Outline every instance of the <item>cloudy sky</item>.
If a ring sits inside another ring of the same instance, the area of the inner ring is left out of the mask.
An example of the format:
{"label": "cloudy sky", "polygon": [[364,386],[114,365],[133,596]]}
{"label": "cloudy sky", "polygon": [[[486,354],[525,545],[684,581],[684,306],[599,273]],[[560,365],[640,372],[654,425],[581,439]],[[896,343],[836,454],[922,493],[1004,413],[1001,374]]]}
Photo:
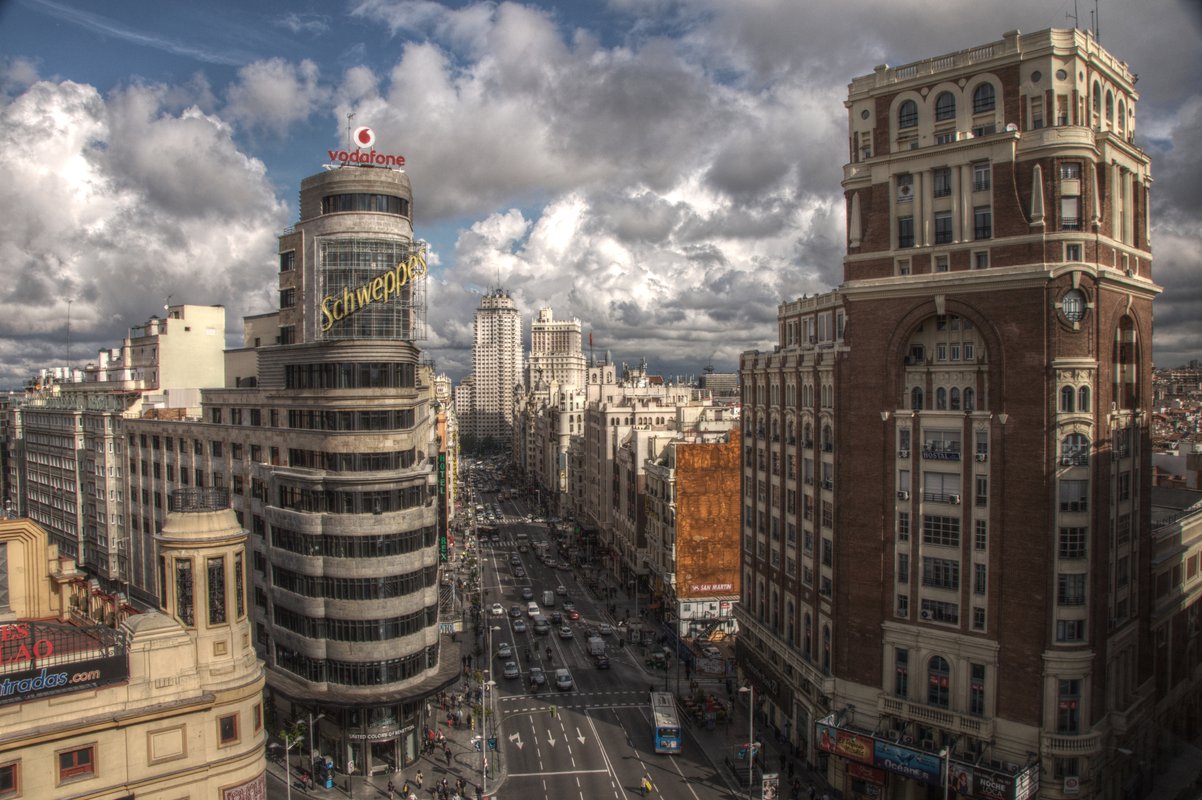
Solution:
{"label": "cloudy sky", "polygon": [[[298,183],[345,140],[346,114],[377,131],[377,150],[404,154],[414,189],[415,228],[432,250],[426,350],[440,369],[458,379],[470,370],[471,320],[481,292],[500,284],[510,290],[525,315],[550,304],[557,318],[577,317],[599,350],[668,375],[735,369],[739,352],[773,344],[777,303],[838,285],[844,237],[840,181],[846,150],[844,102],[849,81],[883,63],[896,65],[997,40],[1007,32],[1092,23],[1096,5],[1088,0],[1015,0],[971,5],[923,0],[540,0],[497,3],[388,0],[160,3],[147,0],[6,0],[0,11],[0,386],[17,386],[40,366],[87,362],[171,302],[226,305],[229,344],[239,344],[242,315],[269,311],[276,304],[276,233],[296,220]],[[1138,74],[1137,142],[1154,156],[1154,272],[1166,291],[1157,304],[1156,361],[1165,367],[1202,357],[1202,45],[1199,0],[1099,1],[1102,44]]]}

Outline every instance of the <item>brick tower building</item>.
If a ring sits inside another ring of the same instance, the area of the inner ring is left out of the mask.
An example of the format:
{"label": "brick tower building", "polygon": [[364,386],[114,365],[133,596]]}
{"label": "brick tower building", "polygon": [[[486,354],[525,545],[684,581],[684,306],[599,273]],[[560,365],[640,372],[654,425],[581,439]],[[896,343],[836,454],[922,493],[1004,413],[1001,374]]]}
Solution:
{"label": "brick tower building", "polygon": [[843,171],[848,233],[843,283],[836,292],[779,306],[779,344],[772,353],[744,353],[744,572],[739,653],[764,721],[792,740],[849,797],[927,798],[951,789],[974,798],[1122,797],[1149,777],[1139,767],[1151,748],[1148,618],[1151,356],[1153,284],[1149,235],[1149,158],[1134,145],[1135,75],[1085,31],[1045,29],[895,68],[883,66],[849,84],[849,162]]}

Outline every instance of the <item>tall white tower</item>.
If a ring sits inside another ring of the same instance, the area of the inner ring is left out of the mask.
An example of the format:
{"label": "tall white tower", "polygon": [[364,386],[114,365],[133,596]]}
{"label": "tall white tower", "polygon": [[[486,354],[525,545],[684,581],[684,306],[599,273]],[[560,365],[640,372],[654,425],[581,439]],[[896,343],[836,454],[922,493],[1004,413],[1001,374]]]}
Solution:
{"label": "tall white tower", "polygon": [[493,439],[508,446],[512,438],[515,391],[522,381],[522,356],[521,317],[509,293],[503,289],[496,289],[483,296],[474,320],[473,377],[472,407],[468,430],[479,439]]}
{"label": "tall white tower", "polygon": [[526,372],[525,386],[530,389],[549,385],[551,381],[556,381],[563,387],[584,387],[585,363],[582,347],[580,319],[554,320],[552,309],[548,307],[540,309],[531,323],[531,350]]}

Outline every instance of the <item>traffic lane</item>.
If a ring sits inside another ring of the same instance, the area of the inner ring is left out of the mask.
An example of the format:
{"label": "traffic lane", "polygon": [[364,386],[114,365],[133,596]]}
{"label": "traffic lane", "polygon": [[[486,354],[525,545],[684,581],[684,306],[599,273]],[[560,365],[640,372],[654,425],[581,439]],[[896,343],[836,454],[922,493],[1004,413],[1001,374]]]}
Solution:
{"label": "traffic lane", "polygon": [[[554,718],[546,708],[528,714],[521,723],[515,716],[515,730],[504,737],[506,765],[505,795],[531,800],[535,798],[592,800],[605,799],[624,800],[630,788],[622,785],[608,751],[623,743],[623,733],[608,731],[611,740],[603,742],[588,713],[582,709],[559,706]],[[514,738],[514,733],[520,734],[522,748]],[[566,702],[570,695],[561,695]]]}
{"label": "traffic lane", "polygon": [[717,800],[730,797],[718,768],[709,760],[702,746],[685,729],[681,754],[655,754],[649,699],[635,708],[611,708],[619,726],[629,735],[624,750],[617,746],[609,749],[609,753],[622,755],[614,763],[626,766],[618,771],[618,777],[629,791],[637,791],[642,774],[649,775],[655,790],[653,796],[681,800]]}

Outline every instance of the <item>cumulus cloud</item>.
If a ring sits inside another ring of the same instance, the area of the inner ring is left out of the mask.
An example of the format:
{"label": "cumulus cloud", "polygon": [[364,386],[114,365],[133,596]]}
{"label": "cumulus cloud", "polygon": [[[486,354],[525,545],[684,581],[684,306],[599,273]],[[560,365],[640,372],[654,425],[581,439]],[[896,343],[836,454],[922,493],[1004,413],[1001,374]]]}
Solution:
{"label": "cumulus cloud", "polygon": [[319,85],[319,69],[315,63],[307,59],[291,64],[280,57],[245,65],[238,72],[238,81],[229,88],[225,116],[254,129],[260,129],[279,135],[283,134],[291,124],[307,119],[328,95],[328,89]]}
{"label": "cumulus cloud", "polygon": [[[0,330],[0,381],[15,386],[40,367],[95,357],[96,349],[116,346],[131,326],[141,324],[173,294],[176,302],[225,304],[231,331],[239,329],[241,314],[268,310],[275,232],[286,220],[285,208],[273,195],[261,163],[242,154],[232,140],[229,125],[192,107],[177,113],[165,110],[161,100],[171,93],[151,87],[130,87],[105,98],[93,87],[67,81],[42,81],[0,106],[0,182],[22,190],[0,195],[0,214],[6,220],[0,238]],[[27,143],[37,141],[38,158],[27,158]],[[70,312],[70,353],[65,322]]]}

